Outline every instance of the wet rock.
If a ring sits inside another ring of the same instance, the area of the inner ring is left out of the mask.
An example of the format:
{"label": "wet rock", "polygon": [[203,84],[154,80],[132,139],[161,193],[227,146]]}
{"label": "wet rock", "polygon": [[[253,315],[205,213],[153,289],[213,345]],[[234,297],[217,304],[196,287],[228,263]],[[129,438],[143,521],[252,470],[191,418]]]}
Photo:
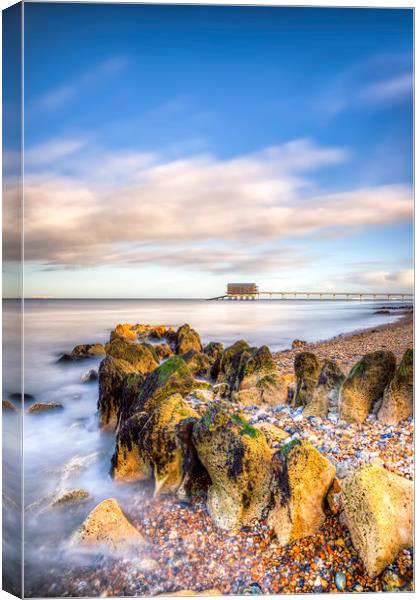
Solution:
{"label": "wet rock", "polygon": [[413,414],[413,349],[407,349],[399,365],[391,382],[385,390],[382,404],[378,412],[378,420],[388,425],[395,424],[412,416]]}
{"label": "wet rock", "polygon": [[274,455],[273,460],[274,477],[273,484],[274,505],[268,517],[268,524],[273,527],[280,544],[284,545],[315,533],[324,521],[325,517],[323,507],[324,501],[335,475],[335,469],[329,460],[325,457],[308,442],[295,440],[286,445]]}
{"label": "wet rock", "polygon": [[301,352],[295,356],[294,363],[294,367],[296,379],[296,386],[292,402],[292,406],[297,407],[302,405],[305,406],[311,402],[315,388],[317,386],[321,370],[321,367],[314,353],[308,352]]}
{"label": "wet rock", "polygon": [[237,371],[235,379],[231,382],[232,390],[232,400],[236,401],[244,405],[254,405],[267,404],[271,406],[286,403],[288,396],[288,380],[281,375],[267,346],[263,346],[257,349],[251,349],[242,351],[237,366]]}
{"label": "wet rock", "polygon": [[14,404],[10,401],[6,399],[5,401],[3,398],[2,405],[3,410],[11,412],[17,412],[17,409]]}
{"label": "wet rock", "polygon": [[303,347],[307,345],[307,342],[302,340],[296,339],[292,341],[292,349],[299,348]]}
{"label": "wet rock", "polygon": [[366,419],[376,402],[382,398],[385,389],[392,379],[394,375],[396,361],[393,353],[386,350],[379,350],[365,355],[353,368],[341,387],[339,401],[339,409],[340,419],[350,423],[361,423]]}
{"label": "wet rock", "polygon": [[167,343],[162,343],[155,346],[155,351],[160,360],[163,360],[173,355],[173,353],[170,347]]}
{"label": "wet rock", "polygon": [[60,409],[64,408],[62,404],[61,403],[53,402],[36,402],[28,409],[28,413],[36,413],[43,412]]}
{"label": "wet rock", "polygon": [[[10,400],[19,401],[19,403],[22,399],[22,394],[18,392],[14,392],[9,394],[9,395]],[[26,401],[31,401],[35,399],[35,396],[29,393],[24,393],[23,396],[23,400]]]}
{"label": "wet rock", "polygon": [[60,508],[65,506],[78,504],[86,502],[90,499],[90,495],[86,490],[80,489],[74,489],[63,493],[57,497],[55,499],[51,504],[52,508]]}
{"label": "wet rock", "polygon": [[413,537],[414,487],[413,482],[376,465],[367,465],[356,470],[353,475],[343,481],[343,504],[346,524],[349,530],[353,544],[360,556],[371,578],[378,576],[386,566],[391,564],[402,549],[413,547]]}
{"label": "wet rock", "polygon": [[239,365],[241,360],[242,352],[248,352],[252,349],[247,342],[243,340],[239,340],[225,349],[222,355],[217,359],[215,361],[212,368],[211,373],[212,378],[216,380],[217,383],[227,383],[228,385],[233,386],[237,377]]}
{"label": "wet rock", "polygon": [[126,361],[134,367],[138,373],[143,374],[149,373],[159,366],[159,362],[153,347],[148,344],[132,344],[120,339],[115,339],[110,345],[107,352],[108,356]]}
{"label": "wet rock", "polygon": [[70,542],[70,547],[83,547],[100,551],[109,551],[113,553],[122,555],[131,551],[137,552],[145,548],[145,540],[138,530],[130,523],[122,511],[120,506],[116,500],[111,498],[103,501],[92,510],[84,522],[72,536]]}
{"label": "wet rock", "polygon": [[198,465],[197,453],[191,441],[193,424],[198,420],[198,415],[188,404],[180,394],[174,394],[169,398],[162,401],[155,409],[143,427],[139,444],[140,453],[152,466],[155,483],[155,496],[165,494],[175,493],[182,487],[188,495],[189,480]]}
{"label": "wet rock", "polygon": [[114,480],[120,482],[127,482],[142,481],[151,479],[153,475],[152,465],[140,446],[141,434],[142,430],[147,419],[147,413],[139,413],[132,416],[120,424],[116,440],[116,447],[111,462],[111,474]]}
{"label": "wet rock", "polygon": [[262,432],[251,426],[243,417],[229,412],[215,402],[209,406],[207,411],[193,427],[193,442],[197,450],[199,458],[209,474],[212,482],[208,492],[207,506],[210,514],[217,527],[227,530],[234,530],[243,525],[251,524],[254,519],[260,519],[268,503],[270,495],[271,467],[271,452]]}
{"label": "wet rock", "polygon": [[98,380],[98,373],[95,369],[90,369],[85,373],[81,376],[81,380],[83,383],[87,383]]}
{"label": "wet rock", "polygon": [[224,349],[223,344],[218,342],[210,342],[204,347],[203,351],[210,359],[212,363],[213,364],[216,360],[220,359],[223,353]]}
{"label": "wet rock", "polygon": [[121,409],[121,400],[124,381],[126,376],[132,373],[138,375],[138,377],[143,377],[137,373],[135,366],[124,360],[107,356],[101,363],[99,369],[99,397],[98,401],[99,425],[102,428],[107,427],[116,429]]}
{"label": "wet rock", "polygon": [[202,347],[201,340],[199,334],[187,324],[185,324],[179,328],[176,333],[176,353],[181,356],[191,350],[195,350],[197,352],[202,352]]}
{"label": "wet rock", "polygon": [[198,377],[208,377],[210,373],[211,366],[212,364],[210,359],[207,355],[202,352],[198,352],[195,350],[189,350],[188,352],[182,355],[183,360],[184,360],[193,374]]}
{"label": "wet rock", "polygon": [[101,344],[82,344],[74,347],[70,354],[65,354],[60,358],[58,362],[76,361],[81,360],[88,358],[105,355],[105,347]]}
{"label": "wet rock", "polygon": [[317,384],[313,392],[312,398],[308,404],[304,407],[303,414],[304,417],[315,416],[315,417],[326,418],[329,412],[338,412],[338,399],[340,387],[345,379],[345,376],[335,361],[327,361],[322,367]]}

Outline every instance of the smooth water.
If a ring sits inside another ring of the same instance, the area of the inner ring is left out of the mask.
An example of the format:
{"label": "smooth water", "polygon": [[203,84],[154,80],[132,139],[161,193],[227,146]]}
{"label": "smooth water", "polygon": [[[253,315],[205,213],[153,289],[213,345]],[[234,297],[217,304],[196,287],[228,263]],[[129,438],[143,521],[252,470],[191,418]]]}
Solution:
{"label": "smooth water", "polygon": [[[81,384],[81,376],[90,368],[98,368],[100,359],[93,359],[73,364],[57,364],[58,357],[80,343],[107,342],[111,330],[119,322],[164,324],[176,327],[188,323],[199,332],[204,343],[213,340],[228,344],[243,338],[253,345],[268,344],[272,350],[288,349],[295,338],[311,341],[325,339],[360,328],[373,327],[397,319],[395,315],[373,314],[385,301],[315,301],[301,300],[230,302],[212,302],[198,300],[25,300],[24,327],[24,362],[25,392],[34,395],[35,401],[63,403],[64,409],[40,414],[25,414],[23,431],[24,443],[24,516],[26,576],[29,580],[46,572],[48,561],[62,560],[61,550],[73,529],[82,522],[89,510],[104,498],[117,497],[127,508],[133,495],[133,487],[113,483],[108,474],[114,445],[114,434],[99,432],[96,417],[98,382]],[[12,324],[16,323],[17,303],[6,300],[3,305],[4,336],[3,397],[15,392],[19,358],[18,349],[12,347]],[[75,510],[51,510],[51,500],[60,493],[80,487],[90,493],[91,501]],[[3,424],[6,435],[18,427],[20,415],[3,412]],[[145,493],[147,486],[135,484],[136,493]],[[5,473],[11,478],[13,471],[6,463]],[[25,405],[25,412],[30,405],[29,400]]]}

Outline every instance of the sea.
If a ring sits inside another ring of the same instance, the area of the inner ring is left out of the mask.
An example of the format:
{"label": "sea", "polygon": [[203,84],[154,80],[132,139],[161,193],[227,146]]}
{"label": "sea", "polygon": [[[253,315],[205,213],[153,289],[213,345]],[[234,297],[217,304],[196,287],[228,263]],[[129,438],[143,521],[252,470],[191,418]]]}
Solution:
{"label": "sea", "polygon": [[[105,498],[115,497],[128,506],[133,495],[133,487],[114,483],[109,475],[110,461],[114,448],[115,434],[100,431],[97,426],[98,382],[82,383],[81,378],[88,369],[98,369],[100,358],[74,363],[58,363],[56,359],[79,343],[108,342],[110,331],[119,323],[142,323],[170,325],[176,328],[187,322],[199,332],[203,342],[218,341],[228,345],[239,339],[244,339],[254,346],[266,344],[274,351],[289,349],[294,338],[312,342],[326,339],[355,330],[374,327],[397,320],[396,310],[384,315],[380,309],[404,305],[402,301],[330,300],[207,301],[203,300],[77,300],[33,299],[25,301],[23,324],[24,392],[29,395],[24,404],[24,414],[3,411],[3,490],[7,497],[3,514],[5,550],[3,570],[16,584],[22,547],[18,537],[24,542],[26,595],[37,596],[37,585],[47,578],[49,565],[59,563],[68,566],[67,542],[71,534],[95,505]],[[20,367],[20,315],[17,301],[5,300],[3,304],[3,399],[11,399],[19,408],[19,401],[12,395],[19,391]],[[51,504],[60,494],[77,488],[87,491],[91,497],[87,503],[74,510],[52,509]],[[28,414],[27,410],[33,402],[51,402],[61,403],[64,408],[41,414]],[[17,518],[22,490],[24,523]],[[24,473],[23,491],[18,482],[21,467]],[[23,439],[23,465],[20,460],[20,444]]]}

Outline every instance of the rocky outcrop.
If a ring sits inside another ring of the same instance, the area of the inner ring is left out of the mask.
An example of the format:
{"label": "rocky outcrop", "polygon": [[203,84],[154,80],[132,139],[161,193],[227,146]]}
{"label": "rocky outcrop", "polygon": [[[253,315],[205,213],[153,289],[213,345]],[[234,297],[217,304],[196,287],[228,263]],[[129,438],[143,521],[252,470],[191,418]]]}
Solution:
{"label": "rocky outcrop", "polygon": [[304,407],[303,414],[304,417],[314,416],[321,418],[326,418],[329,412],[338,413],[338,400],[340,387],[345,379],[345,376],[335,361],[327,361],[323,366],[320,373],[317,384],[313,392],[312,398],[308,404]]}
{"label": "rocky outcrop", "polygon": [[128,362],[135,368],[138,373],[142,374],[146,374],[152,371],[159,366],[159,361],[153,347],[148,344],[132,344],[120,339],[115,339],[110,345],[107,352],[108,356]]}
{"label": "rocky outcrop", "polygon": [[292,403],[293,407],[305,406],[311,402],[314,391],[317,385],[321,370],[321,366],[318,361],[317,357],[312,352],[301,352],[295,356],[294,366],[296,381],[296,386]]}
{"label": "rocky outcrop", "polygon": [[147,413],[137,413],[120,424],[116,440],[116,447],[111,462],[111,474],[114,480],[120,482],[128,482],[150,480],[153,474],[152,466],[147,456],[145,456],[141,446],[142,434],[142,430],[147,419]]}
{"label": "rocky outcrop", "polygon": [[95,369],[91,369],[84,373],[81,377],[81,382],[83,383],[87,383],[98,380],[98,373]]}
{"label": "rocky outcrop", "polygon": [[36,402],[28,409],[28,413],[38,413],[50,411],[52,410],[63,409],[63,404],[55,402]]}
{"label": "rocky outcrop", "polygon": [[99,369],[99,397],[98,401],[99,423],[100,427],[116,428],[121,410],[122,391],[125,377],[131,373],[135,374],[143,380],[145,378],[138,374],[135,367],[130,363],[124,360],[107,356],[101,363]]}
{"label": "rocky outcrop", "polygon": [[79,505],[86,502],[90,499],[90,495],[86,490],[80,489],[74,489],[60,494],[52,501],[51,508],[63,508],[69,506],[75,505]]}
{"label": "rocky outcrop", "polygon": [[157,344],[154,348],[157,355],[160,360],[163,360],[173,355],[173,352],[169,344],[165,343],[160,343],[162,344]]}
{"label": "rocky outcrop", "polygon": [[112,332],[111,330],[110,338],[110,342],[116,339],[123,339],[129,341],[137,341],[138,337],[135,325],[128,324],[127,322],[123,324],[118,324]]}
{"label": "rocky outcrop", "polygon": [[414,483],[375,465],[368,465],[356,470],[353,475],[343,480],[342,485],[343,490],[342,497],[346,524],[349,530],[353,544],[360,556],[370,576],[375,577],[379,575],[387,565],[391,564],[402,549],[410,548],[413,544]]}
{"label": "rocky outcrop", "polygon": [[152,466],[155,483],[155,496],[178,492],[182,487],[182,494],[188,494],[190,478],[198,465],[197,454],[191,440],[193,424],[198,420],[198,415],[188,404],[180,394],[174,394],[157,406],[145,424],[141,433],[140,448],[140,453]]}
{"label": "rocky outcrop", "polygon": [[202,377],[206,378],[209,377],[212,364],[209,356],[202,352],[198,352],[194,350],[190,350],[185,354],[182,355],[183,360],[185,361],[193,375],[197,377]]}
{"label": "rocky outcrop", "polygon": [[339,409],[340,419],[352,423],[362,423],[367,417],[373,408],[375,403],[381,400],[385,389],[392,379],[394,375],[396,363],[395,357],[392,352],[385,350],[379,350],[365,355],[353,368],[341,387],[339,401]]}
{"label": "rocky outcrop", "polygon": [[223,353],[214,363],[211,372],[211,376],[219,383],[227,383],[230,387],[234,386],[237,376],[238,370],[241,360],[242,354],[245,352],[250,352],[251,348],[247,342],[243,340],[239,340],[225,349]]}
{"label": "rocky outcrop", "polygon": [[238,363],[236,376],[232,386],[232,399],[244,405],[251,405],[268,404],[272,406],[286,403],[288,396],[288,382],[280,373],[267,346],[263,346],[257,349],[251,349],[241,352],[239,363]]}
{"label": "rocky outcrop", "polygon": [[307,342],[302,340],[296,339],[292,341],[292,349],[301,348],[306,346],[307,344]]}
{"label": "rocky outcrop", "polygon": [[249,425],[245,419],[238,415],[227,411],[216,403],[209,406],[208,410],[193,427],[193,442],[197,450],[198,456],[210,476],[212,482],[208,492],[207,504],[210,515],[220,529],[233,530],[243,525],[249,525],[255,519],[261,518],[267,506],[270,495],[271,465],[271,451],[262,432]]}
{"label": "rocky outcrop", "polygon": [[109,552],[120,555],[125,555],[129,552],[137,552],[145,547],[145,540],[138,530],[130,523],[122,511],[120,506],[116,500],[111,498],[103,501],[92,510],[84,522],[72,536],[70,542],[70,547],[82,547],[96,551]]}
{"label": "rocky outcrop", "polygon": [[395,424],[412,416],[413,414],[413,349],[407,349],[397,369],[394,377],[385,390],[382,404],[378,413],[378,420],[388,425]]}
{"label": "rocky outcrop", "polygon": [[273,482],[273,489],[274,505],[268,517],[268,523],[274,530],[280,543],[284,545],[315,533],[324,521],[325,516],[323,508],[324,500],[334,479],[335,473],[335,467],[324,456],[309,443],[305,441],[292,441],[273,456],[273,467],[275,475]]}
{"label": "rocky outcrop", "polygon": [[104,356],[106,353],[105,347],[101,344],[82,344],[74,347],[70,354],[63,354],[58,360],[58,362],[71,362],[85,359],[100,356]]}
{"label": "rocky outcrop", "polygon": [[177,330],[175,338],[175,346],[177,355],[182,355],[192,350],[198,352],[202,352],[202,346],[200,337],[198,333],[187,324],[185,324]]}

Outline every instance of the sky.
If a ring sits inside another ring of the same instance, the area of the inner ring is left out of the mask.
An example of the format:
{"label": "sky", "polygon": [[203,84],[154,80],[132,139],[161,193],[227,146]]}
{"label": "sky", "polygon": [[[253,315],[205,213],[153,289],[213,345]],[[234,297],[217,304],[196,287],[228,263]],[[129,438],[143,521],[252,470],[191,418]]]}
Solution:
{"label": "sky", "polygon": [[[412,75],[413,25],[411,9],[361,9],[57,4],[31,3],[25,5],[25,223],[25,295],[67,297],[210,297],[224,293],[227,281],[253,281],[266,290],[411,291],[413,271]],[[16,264],[15,228],[6,208],[5,270]],[[10,199],[16,191],[14,166],[19,150],[5,136],[9,173],[5,183]]]}

